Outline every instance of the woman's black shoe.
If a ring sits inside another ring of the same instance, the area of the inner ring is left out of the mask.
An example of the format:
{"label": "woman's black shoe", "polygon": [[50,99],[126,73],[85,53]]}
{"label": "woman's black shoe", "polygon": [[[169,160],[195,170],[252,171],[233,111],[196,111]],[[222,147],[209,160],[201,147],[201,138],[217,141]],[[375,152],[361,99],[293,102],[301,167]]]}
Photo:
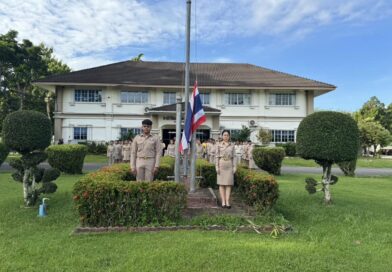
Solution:
{"label": "woman's black shoe", "polygon": [[225,205],[220,206],[223,208],[227,208],[227,206]]}
{"label": "woman's black shoe", "polygon": [[227,209],[231,209],[231,205],[227,205],[226,207]]}

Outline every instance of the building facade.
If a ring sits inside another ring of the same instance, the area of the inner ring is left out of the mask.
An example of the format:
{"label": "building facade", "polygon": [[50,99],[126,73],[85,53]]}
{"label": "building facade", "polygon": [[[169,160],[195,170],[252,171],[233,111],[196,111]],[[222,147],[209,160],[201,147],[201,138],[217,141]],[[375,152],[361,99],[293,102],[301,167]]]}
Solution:
{"label": "building facade", "polygon": [[[55,140],[63,138],[64,142],[73,143],[83,141],[96,141],[101,142],[119,139],[120,135],[131,131],[135,134],[141,133],[141,120],[151,118],[153,122],[152,132],[159,135],[166,143],[175,136],[176,97],[183,97],[184,89],[183,63],[153,62],[136,62],[128,61],[49,77],[35,82],[36,85],[51,91],[56,94],[55,123]],[[272,130],[273,142],[295,141],[296,131],[301,120],[314,110],[314,98],[327,92],[334,90],[335,86],[247,64],[191,64],[191,82],[197,77],[200,92],[207,120],[196,134],[198,138],[205,139],[210,137],[217,138],[222,129],[228,129],[235,133],[244,125],[252,129],[251,140],[257,141],[256,134],[261,127]]]}

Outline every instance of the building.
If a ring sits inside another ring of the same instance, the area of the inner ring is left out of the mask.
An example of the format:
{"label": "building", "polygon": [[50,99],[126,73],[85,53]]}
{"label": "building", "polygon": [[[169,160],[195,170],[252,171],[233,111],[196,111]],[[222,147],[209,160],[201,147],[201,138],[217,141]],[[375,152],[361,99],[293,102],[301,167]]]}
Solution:
{"label": "building", "polygon": [[[55,139],[63,138],[65,142],[94,141],[106,141],[118,139],[121,134],[130,131],[140,134],[141,120],[150,117],[153,121],[152,133],[160,135],[166,142],[175,135],[175,110],[176,96],[183,96],[185,63],[165,62],[142,62],[126,61],[49,77],[36,81],[35,85],[56,93],[55,124]],[[197,133],[197,137],[203,139],[211,137],[217,138],[222,129],[228,129],[235,132],[241,129],[243,125],[250,127],[253,132],[251,138],[255,142],[258,128],[262,127],[270,129],[273,135],[273,142],[295,141],[296,130],[301,120],[313,111],[315,97],[334,90],[336,86],[248,64],[193,63],[191,66],[190,83],[197,78],[202,100],[207,117],[207,121]]]}

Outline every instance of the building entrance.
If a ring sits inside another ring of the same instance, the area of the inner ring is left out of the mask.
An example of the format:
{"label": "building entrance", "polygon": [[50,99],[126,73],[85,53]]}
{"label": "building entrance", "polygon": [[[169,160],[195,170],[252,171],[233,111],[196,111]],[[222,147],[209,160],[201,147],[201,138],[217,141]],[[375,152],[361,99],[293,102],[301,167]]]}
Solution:
{"label": "building entrance", "polygon": [[[169,144],[171,139],[175,138],[176,134],[176,130],[174,129],[162,129],[162,139],[166,146]],[[203,142],[210,138],[210,130],[208,129],[201,129],[196,131],[196,138],[201,140]],[[182,131],[181,132],[182,134]]]}

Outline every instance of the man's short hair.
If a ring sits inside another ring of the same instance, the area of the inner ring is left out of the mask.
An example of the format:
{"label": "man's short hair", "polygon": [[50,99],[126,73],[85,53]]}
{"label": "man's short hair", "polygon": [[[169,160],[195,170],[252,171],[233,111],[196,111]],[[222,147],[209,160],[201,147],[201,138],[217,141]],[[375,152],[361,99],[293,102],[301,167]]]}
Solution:
{"label": "man's short hair", "polygon": [[152,126],[152,121],[150,119],[146,119],[142,121],[142,125],[147,125]]}

